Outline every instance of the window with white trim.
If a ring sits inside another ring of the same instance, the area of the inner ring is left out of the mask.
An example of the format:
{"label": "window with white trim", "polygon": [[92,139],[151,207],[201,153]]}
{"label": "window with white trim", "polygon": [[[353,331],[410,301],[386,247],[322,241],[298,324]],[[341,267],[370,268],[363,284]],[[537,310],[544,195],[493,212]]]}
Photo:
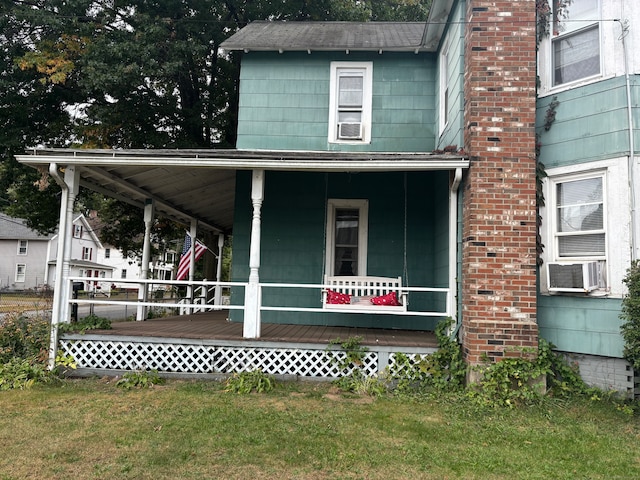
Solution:
{"label": "window with white trim", "polygon": [[84,260],[91,261],[92,259],[92,248],[88,247],[83,247],[82,250],[82,259]]}
{"label": "window with white trim", "polygon": [[557,260],[572,259],[605,259],[606,251],[604,174],[572,179],[560,179],[553,182],[553,199],[555,218],[555,227],[554,232]]}
{"label": "window with white trim", "polygon": [[372,80],[373,62],[331,62],[330,91],[329,120],[329,142],[337,143],[342,142],[367,143],[371,141]]}
{"label": "window with white trim", "polygon": [[121,277],[122,279],[126,279],[127,277],[127,271],[126,269],[122,269],[121,272]]}
{"label": "window with white trim", "polygon": [[366,276],[367,258],[368,212],[368,201],[357,199],[329,199],[327,207],[326,274],[330,276],[334,275],[359,276]]}
{"label": "window with white trim", "polygon": [[105,248],[105,257],[106,259],[110,258],[111,249],[109,248]]}
{"label": "window with white trim", "polygon": [[553,0],[551,35],[552,86],[558,86],[601,74],[601,65],[600,12],[600,0]]}
{"label": "window with white trim", "polygon": [[18,244],[17,255],[27,255],[28,247],[28,240],[18,240]]}
{"label": "window with white trim", "polygon": [[448,47],[445,47],[440,54],[439,71],[439,101],[440,133],[444,130],[448,122],[449,100],[449,83],[448,78],[449,74],[448,63]]}
{"label": "window with white trim", "polygon": [[26,264],[18,264],[16,265],[15,278],[15,282],[18,283],[24,283],[26,279]]}
{"label": "window with white trim", "polygon": [[73,237],[76,238],[82,238],[83,230],[83,226],[81,225],[74,224],[73,227]]}

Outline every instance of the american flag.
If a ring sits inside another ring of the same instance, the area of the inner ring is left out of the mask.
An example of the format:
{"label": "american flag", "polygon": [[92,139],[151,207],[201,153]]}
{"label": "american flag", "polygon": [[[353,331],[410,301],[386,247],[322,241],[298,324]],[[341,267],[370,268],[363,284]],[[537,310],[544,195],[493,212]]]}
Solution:
{"label": "american flag", "polygon": [[[186,234],[176,277],[176,280],[181,280],[187,278],[190,268],[191,244],[191,238],[189,234]],[[195,260],[197,261],[204,254],[207,249],[207,247],[196,238],[195,255]]]}

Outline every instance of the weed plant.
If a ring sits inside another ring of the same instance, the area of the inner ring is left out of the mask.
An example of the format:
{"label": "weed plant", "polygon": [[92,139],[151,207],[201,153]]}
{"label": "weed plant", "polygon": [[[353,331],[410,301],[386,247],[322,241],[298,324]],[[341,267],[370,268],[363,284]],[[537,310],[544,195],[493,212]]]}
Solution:
{"label": "weed plant", "polygon": [[271,375],[265,374],[261,369],[255,369],[257,370],[235,373],[226,380],[225,385],[225,391],[228,392],[240,394],[248,394],[253,392],[258,393],[267,393],[273,390],[276,385],[275,379]]}
{"label": "weed plant", "polygon": [[78,332],[83,333],[90,330],[107,330],[111,329],[111,320],[106,318],[93,315],[88,315],[79,321],[71,323],[62,323],[57,326],[60,333]]}
{"label": "weed plant", "polygon": [[117,386],[125,390],[129,390],[135,388],[150,388],[154,386],[163,384],[165,383],[165,379],[159,376],[157,370],[139,370],[125,373],[116,383]]}

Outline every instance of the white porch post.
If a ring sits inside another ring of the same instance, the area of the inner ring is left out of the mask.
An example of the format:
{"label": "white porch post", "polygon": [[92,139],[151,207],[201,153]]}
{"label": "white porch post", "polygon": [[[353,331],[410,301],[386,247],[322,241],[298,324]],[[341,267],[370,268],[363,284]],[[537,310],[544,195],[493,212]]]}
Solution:
{"label": "white porch post", "polygon": [[[152,199],[147,199],[145,202],[144,213],[144,224],[145,228],[143,244],[142,261],[140,279],[148,279],[149,267],[151,252],[151,230],[153,222],[155,204]],[[138,289],[138,300],[145,303],[148,299],[148,291],[149,285],[144,283],[140,283]],[[137,305],[136,321],[142,321],[146,319],[147,307],[143,305]]]}
{"label": "white porch post", "polygon": [[260,338],[260,309],[261,303],[259,283],[260,252],[261,232],[261,208],[264,196],[264,170],[253,170],[252,175],[252,186],[251,197],[253,208],[253,214],[250,241],[250,251],[249,266],[250,270],[249,279],[245,294],[245,303],[243,333],[244,338]]}
{"label": "white porch post", "polygon": [[447,310],[452,319],[455,321],[457,316],[456,313],[457,281],[457,234],[458,212],[458,188],[462,179],[462,168],[457,168],[454,173],[450,189],[449,208],[449,296],[447,306]]}
{"label": "white porch post", "polygon": [[49,369],[54,369],[58,343],[58,323],[69,321],[69,308],[70,286],[67,279],[70,271],[71,242],[73,218],[73,210],[74,202],[79,186],[79,175],[74,166],[66,166],[63,180],[59,174],[57,164],[52,163],[49,170],[51,175],[60,186],[62,190],[58,234],[58,240],[56,262],[56,270],[52,310],[51,329],[48,364]]}
{"label": "white porch post", "polygon": [[[218,253],[217,266],[216,281],[220,283],[222,276],[223,247],[224,245],[224,234],[220,233],[218,236]],[[222,302],[222,285],[216,285],[215,292],[214,301],[214,305],[221,306]]]}
{"label": "white porch post", "polygon": [[[187,289],[187,297],[192,305],[194,303],[195,289],[192,284],[194,280],[195,276],[195,252],[197,233],[197,228],[198,222],[196,219],[192,219],[190,225],[191,248],[189,252],[189,272],[188,279],[190,283]],[[193,313],[195,308],[189,307],[188,309],[189,313]]]}

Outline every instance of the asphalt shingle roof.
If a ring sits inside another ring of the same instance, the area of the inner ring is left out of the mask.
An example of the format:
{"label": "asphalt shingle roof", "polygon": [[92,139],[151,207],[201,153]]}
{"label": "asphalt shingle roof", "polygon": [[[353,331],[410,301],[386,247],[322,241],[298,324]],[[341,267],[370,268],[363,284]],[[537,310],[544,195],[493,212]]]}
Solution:
{"label": "asphalt shingle roof", "polygon": [[224,50],[252,50],[273,51],[286,50],[311,51],[352,50],[413,51],[421,49],[426,26],[426,22],[282,22],[258,21],[249,24],[221,44]]}
{"label": "asphalt shingle roof", "polygon": [[11,217],[0,212],[0,239],[6,240],[10,239],[21,240],[45,240],[50,239],[53,235],[42,235],[35,231],[25,225],[25,221],[22,219]]}

